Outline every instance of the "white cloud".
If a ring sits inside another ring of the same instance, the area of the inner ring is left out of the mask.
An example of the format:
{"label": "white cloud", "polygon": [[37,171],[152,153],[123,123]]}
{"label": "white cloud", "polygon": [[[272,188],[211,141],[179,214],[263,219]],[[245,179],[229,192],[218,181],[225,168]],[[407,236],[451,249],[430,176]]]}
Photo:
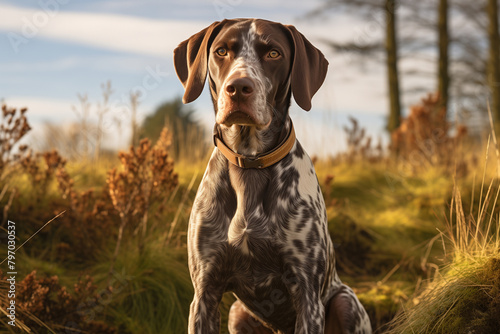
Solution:
{"label": "white cloud", "polygon": [[[7,32],[12,44],[20,43],[12,47],[22,50],[23,42],[29,42],[33,38],[46,38],[96,47],[105,49],[164,57],[171,56],[172,51],[180,42],[209,25],[211,21],[162,20],[115,14],[103,13],[75,12],[65,11],[63,4],[56,8],[45,9],[38,7],[29,8],[0,4],[0,11],[2,15],[0,22],[0,30]],[[338,41],[343,41],[371,37],[379,33],[372,28],[373,22],[364,20],[351,16],[335,16],[330,20],[294,20],[282,23],[287,24],[293,24],[310,39],[317,42],[321,39],[334,39]],[[266,8],[267,2],[263,1],[257,5]]]}
{"label": "white cloud", "polygon": [[73,57],[65,57],[67,58],[57,59],[52,61],[26,62],[15,61],[13,62],[0,64],[0,71],[5,73],[14,72],[25,72],[29,71],[32,72],[45,71],[49,72],[56,71],[61,71],[69,69],[74,67],[79,64],[83,60]]}
{"label": "white cloud", "polygon": [[[145,69],[140,57],[149,56],[164,58],[171,57],[173,49],[182,41],[210,24],[210,21],[162,20],[143,18],[127,15],[65,11],[64,4],[57,10],[48,11],[38,8],[29,8],[0,4],[0,11],[2,15],[0,22],[0,31],[16,34],[26,39],[28,43],[34,38],[51,39],[63,42],[80,44],[101,49],[119,51],[117,56],[96,55],[100,68],[116,68],[121,71],[132,72]],[[372,19],[364,20],[351,16],[338,15],[329,20],[296,20],[284,21],[285,24],[294,24],[310,41],[324,52],[330,62],[329,73],[324,85],[313,99],[313,109],[310,114],[301,111],[296,114],[298,132],[304,133],[301,137],[311,141],[310,147],[321,147],[321,142],[334,143],[343,124],[345,113],[384,115],[387,111],[387,87],[385,69],[382,63],[375,61],[368,62],[361,68],[350,60],[350,56],[332,52],[321,40],[335,39],[336,41],[365,40],[373,40],[381,37],[380,25],[375,14]],[[20,107],[25,105],[29,106],[29,118],[35,120],[50,119],[63,121],[76,119],[70,105],[76,104],[76,99],[61,100],[48,98],[36,98],[25,96],[7,98],[8,103]],[[33,72],[44,70],[56,71],[82,64],[86,65],[96,60],[84,55],[77,57],[71,57],[54,60],[26,63],[16,60],[7,65],[0,65],[0,70],[10,72],[23,70]],[[213,121],[213,113],[208,96],[197,109],[206,109],[200,115],[208,128]],[[412,61],[407,63],[401,63],[399,68],[407,68],[412,65],[418,68],[425,65]],[[270,1],[258,0],[258,6],[262,7],[271,6]],[[170,78],[180,87],[174,75]],[[272,13],[276,18],[282,13]],[[404,81],[405,87],[412,82]],[[283,1],[283,6],[290,6]],[[323,114],[319,117],[315,117],[319,113]],[[138,58],[130,53],[137,54]]]}
{"label": "white cloud", "polygon": [[[102,48],[164,57],[170,55],[179,42],[207,26],[210,22],[164,21],[119,15],[80,13],[59,11],[44,26],[40,25],[37,36],[79,43]],[[333,20],[317,22],[298,20],[294,25],[316,45],[323,50],[330,62],[329,73],[324,85],[318,93],[314,100],[315,107],[325,110],[353,110],[379,114],[386,110],[385,91],[385,82],[379,66],[373,66],[370,71],[359,72],[350,62],[350,58],[344,55],[334,54],[320,40],[331,38],[334,31],[336,40],[347,40],[365,32],[371,23],[348,17],[340,17]],[[0,9],[8,19],[0,22],[0,29],[22,33],[29,23],[37,24],[36,16],[44,12],[40,9],[22,9],[18,7],[0,5]],[[77,59],[72,58],[59,61],[29,66],[31,70],[64,67],[90,61],[86,58]],[[113,67],[131,67],[130,59],[118,61],[112,57],[109,62],[98,61]]]}
{"label": "white cloud", "polygon": [[26,107],[28,108],[27,116],[29,120],[33,119],[40,120],[47,120],[56,118],[59,120],[69,119],[74,116],[71,107],[75,102],[70,100],[66,100],[46,98],[38,98],[27,96],[19,96],[15,97],[10,97],[5,99],[4,103],[11,107],[21,108]]}
{"label": "white cloud", "polygon": [[46,10],[39,8],[23,8],[1,4],[0,9],[3,17],[0,21],[0,30],[7,31],[12,49],[22,51],[23,44],[33,38],[46,38],[87,45],[106,49],[164,57],[171,56],[173,50],[180,42],[209,24],[208,22],[171,21],[148,19],[122,15],[87,13],[69,12],[61,10],[63,6],[56,10]]}

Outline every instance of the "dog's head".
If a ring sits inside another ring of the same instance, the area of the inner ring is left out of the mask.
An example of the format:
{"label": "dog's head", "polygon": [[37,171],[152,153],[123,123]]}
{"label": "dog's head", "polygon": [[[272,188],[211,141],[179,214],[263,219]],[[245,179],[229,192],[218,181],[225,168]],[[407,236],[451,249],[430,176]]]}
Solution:
{"label": "dog's head", "polygon": [[185,89],[183,103],[189,103],[198,98],[202,92],[208,72],[211,93],[216,115],[216,122],[220,127],[247,126],[261,130],[266,129],[273,123],[282,123],[287,114],[292,93],[297,105],[306,110],[310,110],[312,97],[323,83],[326,75],[328,63],[322,53],[316,48],[293,26],[257,19],[235,19],[216,22],[183,42],[174,51],[174,63],[177,74]]}

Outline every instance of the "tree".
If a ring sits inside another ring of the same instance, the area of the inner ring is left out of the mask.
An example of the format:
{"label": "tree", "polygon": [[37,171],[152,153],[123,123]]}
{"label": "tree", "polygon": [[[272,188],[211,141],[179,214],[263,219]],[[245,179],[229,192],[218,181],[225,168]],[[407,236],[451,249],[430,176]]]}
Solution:
{"label": "tree", "polygon": [[438,90],[440,98],[440,105],[444,107],[447,111],[448,109],[449,81],[449,65],[448,47],[449,43],[448,24],[448,0],[439,0],[438,19],[438,45],[439,49],[438,72]]}
{"label": "tree", "polygon": [[385,23],[385,41],[367,41],[363,39],[354,42],[340,43],[333,41],[324,41],[328,44],[335,50],[339,52],[346,52],[355,53],[362,56],[372,56],[383,51],[385,52],[385,64],[387,68],[387,82],[389,101],[389,108],[386,128],[390,133],[399,126],[401,115],[400,88],[398,64],[398,48],[399,42],[397,36],[397,17],[396,13],[399,3],[397,0],[328,0],[322,7],[317,10],[310,13],[310,16],[323,15],[326,10],[338,7],[350,8],[354,9],[359,13],[366,16],[370,21],[374,20],[375,16],[383,11]]}
{"label": "tree", "polygon": [[488,84],[490,88],[491,100],[491,107],[492,113],[496,119],[496,121],[500,121],[500,60],[499,43],[498,20],[498,7],[497,0],[488,0],[487,12],[489,21],[488,29],[489,45],[488,75]]}
{"label": "tree", "polygon": [[[345,9],[351,9],[350,13],[362,17],[368,21],[363,31],[364,35],[357,34],[353,40],[340,43],[334,40],[324,41],[336,51],[361,56],[364,62],[373,59],[380,60],[380,55],[386,55],[384,64],[387,68],[389,91],[389,103],[390,109],[387,128],[391,129],[398,120],[397,113],[397,96],[404,97],[408,101],[434,90],[429,84],[428,79],[435,78],[437,89],[442,97],[441,104],[448,108],[453,100],[453,108],[461,122],[466,122],[470,130],[481,130],[487,118],[486,110],[487,93],[491,91],[492,106],[497,119],[500,119],[500,84],[499,69],[497,0],[472,1],[468,0],[422,0],[418,1],[406,0],[326,0],[318,10],[312,12],[310,16],[327,16],[328,10],[335,9],[337,15]],[[379,40],[373,32],[376,22],[385,32],[385,40]],[[487,3],[493,8],[489,11],[491,20],[486,20],[485,12]],[[402,77],[406,80],[404,89],[399,85]],[[488,56],[488,43],[492,54]],[[406,62],[402,67],[398,68],[402,61]],[[396,21],[404,23],[397,26]],[[381,11],[385,12],[381,20]],[[397,94],[396,87],[401,90]],[[394,5],[397,9],[391,10]],[[435,66],[435,70],[429,69]]]}
{"label": "tree", "polygon": [[397,68],[398,59],[396,31],[396,7],[395,0],[386,0],[385,12],[386,14],[386,51],[387,55],[386,59],[387,63],[388,79],[388,87],[390,106],[389,111],[389,115],[387,123],[387,131],[392,132],[399,126],[401,117],[400,93],[398,67]]}
{"label": "tree", "polygon": [[148,137],[154,142],[159,137],[162,130],[165,126],[172,132],[172,154],[175,159],[184,158],[190,158],[197,159],[201,158],[206,154],[207,150],[206,138],[204,129],[194,118],[194,114],[195,110],[183,104],[181,98],[177,98],[164,103],[157,108],[155,112],[145,118],[140,129],[141,137]]}

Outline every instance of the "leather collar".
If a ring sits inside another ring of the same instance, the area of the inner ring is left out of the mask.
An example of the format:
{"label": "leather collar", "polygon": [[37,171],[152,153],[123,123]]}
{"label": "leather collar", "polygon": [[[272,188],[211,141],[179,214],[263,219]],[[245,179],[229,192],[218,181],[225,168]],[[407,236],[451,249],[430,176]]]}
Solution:
{"label": "leather collar", "polygon": [[275,148],[266,154],[258,155],[254,157],[246,157],[231,150],[223,141],[216,126],[214,130],[214,144],[219,150],[228,160],[230,162],[236,166],[242,168],[258,168],[258,169],[270,167],[280,161],[290,152],[294,145],[296,138],[293,123],[290,123],[290,129],[286,138]]}

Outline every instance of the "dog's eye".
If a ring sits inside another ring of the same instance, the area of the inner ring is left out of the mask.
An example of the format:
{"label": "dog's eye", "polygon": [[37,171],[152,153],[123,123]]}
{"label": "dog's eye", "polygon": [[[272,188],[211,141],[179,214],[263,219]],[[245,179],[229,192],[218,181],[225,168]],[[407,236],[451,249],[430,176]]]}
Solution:
{"label": "dog's eye", "polygon": [[271,58],[277,58],[281,55],[280,54],[277,50],[272,50],[268,53],[268,57]]}
{"label": "dog's eye", "polygon": [[224,48],[221,48],[217,49],[216,53],[220,56],[226,56],[227,54],[227,50]]}

